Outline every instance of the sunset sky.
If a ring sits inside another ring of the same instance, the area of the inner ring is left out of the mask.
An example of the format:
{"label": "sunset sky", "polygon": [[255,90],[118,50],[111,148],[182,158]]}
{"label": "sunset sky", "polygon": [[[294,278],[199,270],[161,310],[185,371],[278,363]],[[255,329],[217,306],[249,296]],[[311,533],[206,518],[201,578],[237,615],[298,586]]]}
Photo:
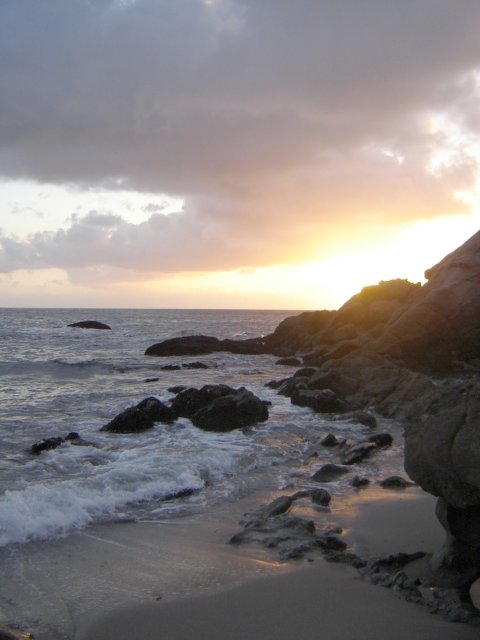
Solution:
{"label": "sunset sky", "polygon": [[336,308],[363,286],[396,277],[422,280],[423,272],[480,228],[480,1],[461,0],[1,0],[0,5],[0,306],[41,307],[251,308],[307,309]]}

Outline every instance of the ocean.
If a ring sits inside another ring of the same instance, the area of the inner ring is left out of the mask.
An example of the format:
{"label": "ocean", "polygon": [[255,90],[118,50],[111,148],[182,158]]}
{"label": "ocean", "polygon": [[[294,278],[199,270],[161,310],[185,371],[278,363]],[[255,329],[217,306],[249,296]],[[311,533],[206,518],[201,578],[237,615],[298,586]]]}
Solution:
{"label": "ocean", "polygon": [[[166,338],[197,334],[239,339],[261,336],[272,332],[282,319],[297,312],[284,311],[19,309],[1,309],[0,316],[0,567],[3,577],[0,587],[0,622],[20,622],[44,631],[49,640],[73,638],[65,612],[79,596],[79,585],[70,595],[64,586],[61,594],[48,596],[63,613],[46,613],[45,596],[35,603],[40,588],[35,579],[46,553],[53,554],[64,568],[71,540],[77,545],[105,525],[119,529],[126,524],[151,525],[180,522],[184,518],[206,517],[221,504],[230,504],[270,488],[274,492],[293,486],[299,488],[311,486],[312,465],[331,460],[333,453],[317,444],[329,432],[356,440],[362,439],[362,429],[345,421],[330,421],[309,409],[297,407],[264,384],[293,374],[291,368],[277,364],[274,355],[251,356],[221,353],[198,357],[145,357],[145,348]],[[207,434],[183,418],[170,425],[158,424],[145,433],[120,435],[103,432],[99,429],[124,409],[151,395],[167,402],[174,395],[167,389],[176,385],[200,387],[212,383],[224,383],[236,387],[244,386],[271,403],[269,420],[248,430]],[[75,430],[88,444],[78,447],[66,442],[56,449],[32,456],[31,446],[43,438],[67,435]],[[96,320],[110,325],[111,331],[73,328],[67,325],[83,320]],[[397,445],[384,455],[383,463],[397,471],[401,445]],[[374,460],[362,465],[362,473],[376,479],[380,471]],[[345,482],[337,482],[328,489],[335,494],[346,493]],[[175,500],[168,497],[185,490],[195,490],[187,497]],[[200,360],[207,369],[192,369],[182,366]],[[167,363],[181,366],[179,370],[162,370]]]}

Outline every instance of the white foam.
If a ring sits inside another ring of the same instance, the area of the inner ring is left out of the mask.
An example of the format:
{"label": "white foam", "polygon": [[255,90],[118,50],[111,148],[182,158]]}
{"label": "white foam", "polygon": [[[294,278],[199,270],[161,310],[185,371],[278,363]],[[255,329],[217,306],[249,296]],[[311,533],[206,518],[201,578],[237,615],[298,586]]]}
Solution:
{"label": "white foam", "polygon": [[26,466],[29,472],[41,471],[42,478],[29,483],[23,482],[0,497],[0,545],[46,538],[83,528],[92,522],[117,518],[140,503],[147,511],[151,500],[151,511],[158,511],[158,501],[170,494],[186,489],[201,490],[207,482],[220,497],[234,490],[234,482],[229,480],[260,466],[271,464],[271,459],[264,457],[265,449],[241,433],[217,434],[205,433],[193,427],[187,420],[168,429],[160,429],[141,438],[104,436],[104,448],[63,445],[57,450],[45,452]]}

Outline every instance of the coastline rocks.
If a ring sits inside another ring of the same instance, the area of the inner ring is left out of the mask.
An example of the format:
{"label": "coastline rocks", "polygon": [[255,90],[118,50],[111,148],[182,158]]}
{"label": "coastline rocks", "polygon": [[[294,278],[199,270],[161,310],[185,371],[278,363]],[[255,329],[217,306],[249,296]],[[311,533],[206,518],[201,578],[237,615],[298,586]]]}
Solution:
{"label": "coastline rocks", "polygon": [[30,449],[30,452],[35,455],[39,455],[41,452],[55,449],[64,443],[68,442],[73,445],[80,446],[89,446],[93,445],[89,441],[85,440],[76,432],[71,432],[65,437],[51,437],[43,439],[33,444]]}
{"label": "coastline rocks", "polygon": [[349,446],[343,453],[342,458],[342,463],[346,465],[351,465],[360,462],[371,455],[371,453],[390,446],[393,442],[392,436],[388,433],[382,433],[378,434],[374,434],[366,440]]}
{"label": "coastline rocks", "polygon": [[351,470],[347,467],[331,463],[323,464],[311,477],[311,479],[318,482],[329,482],[337,480],[338,478],[347,473]]}
{"label": "coastline rocks", "polygon": [[61,445],[65,440],[61,437],[50,437],[41,440],[37,442],[32,445],[30,450],[32,454],[37,455],[44,451],[55,449]]}
{"label": "coastline rocks", "polygon": [[391,476],[386,478],[379,482],[379,484],[382,488],[389,489],[404,489],[411,486],[414,486],[414,483],[408,481],[400,476]]}
{"label": "coastline rocks", "polygon": [[480,298],[478,294],[480,279],[480,232],[478,232],[465,243],[447,256],[436,265],[424,272],[428,281],[421,289],[418,295],[403,313],[395,315],[377,345],[378,350],[402,361],[408,366],[414,369],[431,373],[461,371],[470,365],[478,367],[480,355],[480,326],[478,320],[480,312]]}
{"label": "coastline rocks", "polygon": [[298,358],[294,357],[287,357],[277,360],[275,364],[279,365],[288,366],[298,367],[302,365],[302,361]]}
{"label": "coastline rocks", "polygon": [[153,427],[156,422],[164,422],[169,423],[173,421],[176,416],[169,407],[154,397],[150,397],[143,400],[135,406],[128,408],[119,414],[112,420],[101,428],[100,431],[106,431],[114,433],[138,433],[144,431]]}
{"label": "coastline rocks", "polygon": [[369,442],[361,442],[350,447],[345,451],[342,457],[342,463],[346,465],[352,465],[360,462],[370,455],[373,451],[377,450],[376,444]]}
{"label": "coastline rocks", "polygon": [[67,326],[72,327],[89,329],[106,330],[111,330],[111,327],[101,322],[93,320],[86,320],[70,324]]}
{"label": "coastline rocks", "polygon": [[193,362],[183,363],[182,365],[176,364],[170,364],[164,365],[160,367],[161,370],[170,371],[177,371],[182,369],[207,369],[211,368],[206,364],[198,361]]}
{"label": "coastline rocks", "polygon": [[265,422],[268,418],[268,410],[266,404],[251,392],[243,387],[235,389],[225,385],[206,385],[200,389],[191,388],[181,392],[174,398],[171,404],[171,409],[177,416],[189,418],[195,426],[210,431],[225,432],[254,425],[259,422]]}
{"label": "coastline rocks", "polygon": [[328,525],[319,533],[313,521],[288,513],[293,504],[301,498],[311,498],[313,503],[326,508],[330,501],[330,494],[325,489],[301,490],[290,496],[281,496],[270,503],[262,506],[254,514],[245,514],[249,517],[240,523],[244,528],[230,538],[229,543],[233,545],[245,544],[261,546],[268,549],[274,549],[281,561],[304,558],[308,553],[320,551],[328,561],[345,562],[361,568],[367,564],[357,556],[346,551],[347,545],[339,536],[342,532],[341,527]]}
{"label": "coastline rocks", "polygon": [[145,355],[152,356],[173,356],[196,355],[205,355],[222,351],[241,354],[258,354],[271,353],[271,346],[266,338],[258,338],[243,340],[234,340],[228,339],[220,340],[216,337],[199,335],[193,335],[168,339],[152,345],[146,349]]}
{"label": "coastline rocks", "polygon": [[330,389],[315,390],[307,389],[302,389],[296,388],[291,397],[292,404],[304,407],[309,407],[316,412],[323,413],[332,413],[344,411],[346,408],[346,403],[338,398],[334,391]]}

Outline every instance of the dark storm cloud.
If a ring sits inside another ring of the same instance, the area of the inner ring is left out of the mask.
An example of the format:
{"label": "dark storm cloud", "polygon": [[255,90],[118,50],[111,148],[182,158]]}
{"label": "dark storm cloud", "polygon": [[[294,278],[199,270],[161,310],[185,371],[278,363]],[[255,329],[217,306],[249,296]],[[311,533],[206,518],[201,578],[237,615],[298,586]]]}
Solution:
{"label": "dark storm cloud", "polygon": [[[151,270],[198,269],[260,264],[292,257],[329,223],[343,224],[360,217],[383,221],[453,212],[452,190],[470,184],[476,165],[468,153],[436,180],[424,170],[435,145],[442,140],[424,128],[427,115],[446,111],[472,135],[478,130],[478,87],[471,73],[480,61],[480,4],[469,0],[215,0],[208,4],[199,0],[140,0],[125,2],[109,0],[4,0],[0,5],[0,175],[90,186],[111,185],[121,177],[122,187],[187,197],[186,211],[165,218],[154,213],[147,223],[132,225],[117,219],[110,230],[89,219],[74,220],[68,229],[36,235],[22,246],[4,238],[2,269],[8,270],[21,263],[67,267],[101,263]],[[382,150],[405,157],[403,165],[384,154]]]}

